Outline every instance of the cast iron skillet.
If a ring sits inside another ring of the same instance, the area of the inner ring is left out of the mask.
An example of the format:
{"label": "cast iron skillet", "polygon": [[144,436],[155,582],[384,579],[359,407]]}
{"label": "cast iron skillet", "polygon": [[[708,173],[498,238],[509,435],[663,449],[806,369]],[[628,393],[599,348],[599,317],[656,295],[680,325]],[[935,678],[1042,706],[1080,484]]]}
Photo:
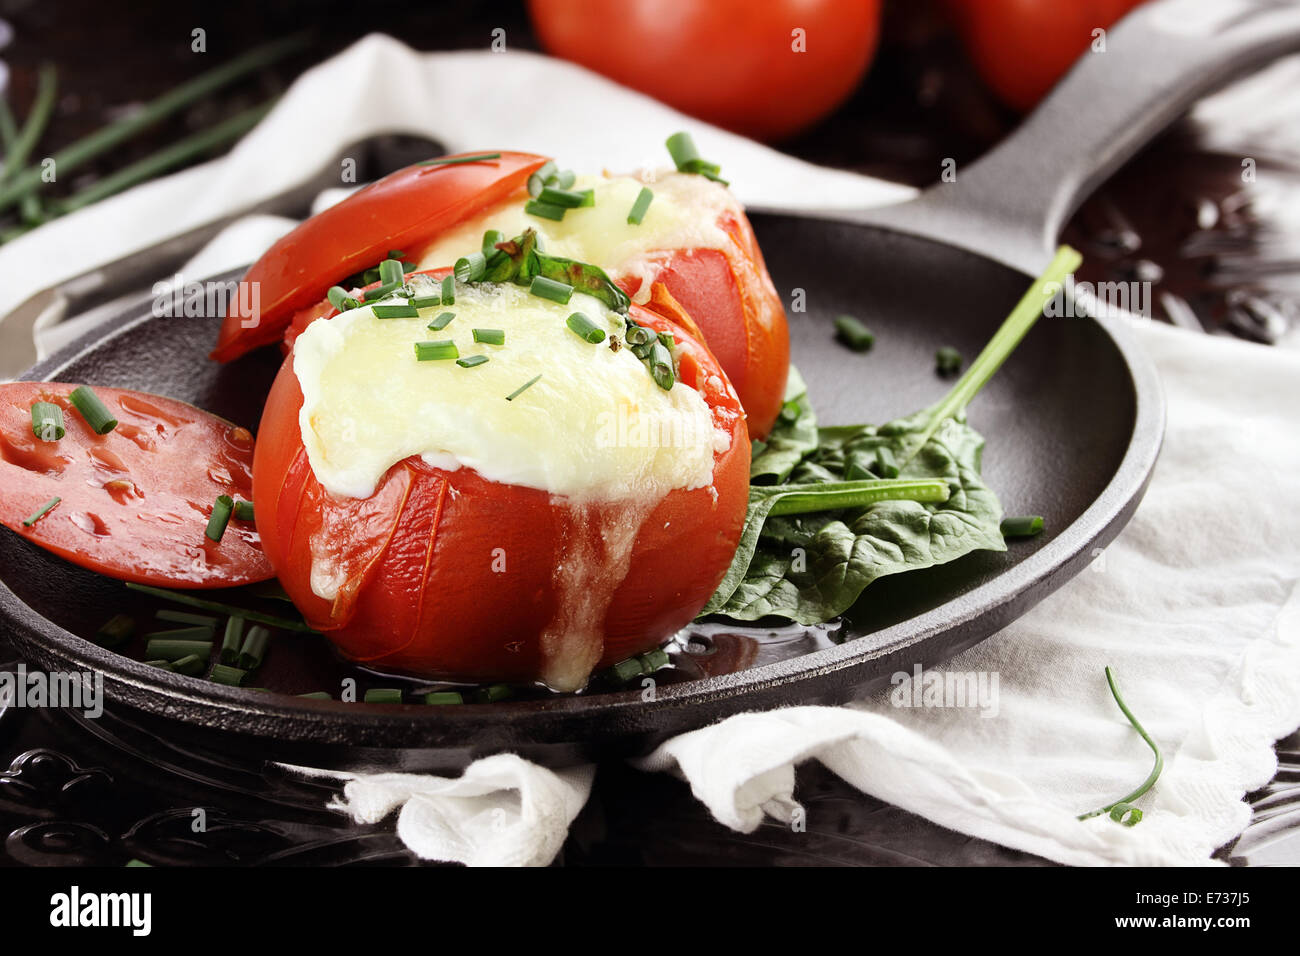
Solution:
{"label": "cast iron skillet", "polygon": [[[743,710],[843,701],[916,665],[933,666],[1007,625],[1091,562],[1131,516],[1149,480],[1164,429],[1162,395],[1153,369],[1122,328],[1128,319],[1086,317],[1043,319],[970,409],[971,422],[986,436],[985,474],[1009,513],[1042,513],[1049,530],[1032,541],[1011,543],[1006,553],[978,553],[941,568],[877,581],[843,622],[820,629],[708,626],[682,639],[651,701],[638,690],[436,708],[302,700],[286,695],[335,686],[346,667],[310,638],[283,639],[257,680],[284,695],[230,688],[154,669],[78,638],[118,610],[142,606],[123,586],[68,565],[7,532],[0,536],[0,614],[28,657],[45,668],[101,670],[117,718],[141,723],[175,743],[323,767],[450,770],[482,754],[508,749],[552,765],[641,750],[658,740]],[[1300,41],[1300,11],[1262,10],[1192,31],[1178,1],[1145,7],[1110,32],[1106,52],[1087,55],[1042,108],[995,152],[912,203],[840,219],[755,214],[753,221],[775,281],[787,303],[794,289],[805,290],[807,313],[791,313],[793,351],[824,423],[885,421],[929,404],[947,388],[933,373],[934,350],[946,343],[973,357],[1047,259],[1059,227],[1085,193],[1206,89]],[[25,377],[137,388],[178,397],[250,426],[255,424],[279,354],[267,348],[225,367],[206,361],[218,319],[153,318],[144,306],[31,369]],[[832,343],[830,319],[841,311],[856,314],[877,332],[877,347],[864,357]]]}

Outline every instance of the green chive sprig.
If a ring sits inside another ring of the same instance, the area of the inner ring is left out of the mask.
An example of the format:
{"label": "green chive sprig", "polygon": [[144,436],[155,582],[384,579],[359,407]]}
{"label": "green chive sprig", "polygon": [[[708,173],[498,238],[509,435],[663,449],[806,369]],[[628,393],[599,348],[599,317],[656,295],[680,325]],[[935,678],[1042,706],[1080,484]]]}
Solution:
{"label": "green chive sprig", "polygon": [[594,344],[602,342],[606,337],[606,332],[582,312],[574,312],[566,320],[567,327],[577,335],[589,343]]}
{"label": "green chive sprig", "polygon": [[418,361],[430,361],[451,360],[459,358],[459,350],[453,340],[439,340],[435,341],[423,341],[414,343],[414,350]]}
{"label": "green chive sprig", "polygon": [[647,187],[642,187],[627,216],[627,224],[641,225],[654,197],[653,192]]}
{"label": "green chive sprig", "polygon": [[223,494],[216,498],[209,520],[205,529],[205,536],[216,543],[221,541],[228,523],[233,513],[234,503],[231,496]]}
{"label": "green chive sprig", "polygon": [[70,393],[69,400],[82,416],[93,431],[100,435],[106,434],[114,429],[118,423],[104,403],[90,387],[80,385]]}
{"label": "green chive sprig", "polygon": [[421,162],[419,166],[446,166],[490,161],[501,158],[500,152],[495,152],[453,157],[441,157]]}
{"label": "green chive sprig", "polygon": [[24,527],[32,527],[35,523],[46,515],[58,505],[61,501],[61,497],[56,496],[50,499],[23,521]]}
{"label": "green chive sprig", "polygon": [[513,401],[542,378],[542,374],[539,373],[505,397],[507,401]]}
{"label": "green chive sprig", "polygon": [[66,432],[64,424],[63,413],[61,407],[54,403],[37,401],[33,403],[30,408],[32,423],[32,431],[36,438],[44,442],[53,442],[63,438]]}

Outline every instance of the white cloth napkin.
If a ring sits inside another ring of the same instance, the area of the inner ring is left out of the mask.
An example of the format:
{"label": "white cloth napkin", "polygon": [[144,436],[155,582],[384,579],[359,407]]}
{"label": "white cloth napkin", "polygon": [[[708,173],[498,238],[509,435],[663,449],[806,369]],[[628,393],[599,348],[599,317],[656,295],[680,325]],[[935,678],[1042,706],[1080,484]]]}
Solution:
{"label": "white cloth napkin", "polygon": [[[884,694],[844,708],[808,707],[741,715],[665,743],[640,766],[680,773],[723,825],[749,832],[768,814],[784,820],[803,812],[793,797],[798,762],[817,758],[854,786],[948,827],[1068,863],[1200,863],[1246,825],[1244,792],[1269,780],[1276,766],[1271,743],[1300,725],[1300,522],[1289,495],[1300,472],[1300,354],[1143,324],[1136,331],[1159,368],[1170,404],[1167,442],[1149,492],[1130,525],[1097,563],[1011,627],[944,666],[998,676],[995,717],[974,708],[899,708]],[[384,129],[426,132],[453,150],[512,147],[554,154],[570,164],[596,156],[611,170],[661,163],[660,143],[674,129],[691,128],[704,152],[723,163],[741,200],[771,208],[852,208],[907,198],[909,189],[809,165],[699,123],[570,65],[532,55],[477,53],[418,55],[387,37],[371,36],[301,77],[271,114],[226,158],[155,182],[51,224],[0,250],[6,307],[60,278],[61,263],[82,270],[256,201],[306,178],[306,171],[351,139]],[[348,775],[339,807],[364,822],[397,812],[398,834],[416,853],[429,858],[504,865],[549,863],[590,787],[592,768],[554,772],[509,755],[496,755],[451,778],[396,774]],[[1127,701],[1165,751],[1168,769],[1154,790],[1139,802],[1147,817],[1132,829],[1101,817],[1078,823],[1075,816],[1131,791],[1149,770],[1150,753],[1117,710],[1101,674],[1112,664]],[[186,281],[249,261],[290,223],[265,217],[231,227],[184,270]],[[601,124],[547,126],[544,113],[519,112],[517,91],[542,87],[564,100],[594,103],[620,119],[618,137]]]}

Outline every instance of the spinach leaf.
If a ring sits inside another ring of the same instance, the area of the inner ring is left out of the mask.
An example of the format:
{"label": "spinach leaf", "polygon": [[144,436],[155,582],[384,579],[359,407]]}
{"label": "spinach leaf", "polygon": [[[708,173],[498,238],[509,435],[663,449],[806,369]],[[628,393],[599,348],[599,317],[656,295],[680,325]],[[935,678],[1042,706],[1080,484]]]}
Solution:
{"label": "spinach leaf", "polygon": [[808,397],[805,383],[797,369],[791,365],[788,375],[783,408],[761,451],[751,461],[750,482],[756,485],[771,485],[785,481],[795,466],[818,446],[817,419]]}
{"label": "spinach leaf", "polygon": [[[805,391],[793,394],[794,412],[777,429],[752,466],[749,508],[733,563],[701,615],[716,613],[742,621],[777,615],[803,624],[821,623],[846,611],[870,583],[881,577],[950,562],[977,550],[1006,550],[1000,527],[1002,507],[980,474],[984,439],[966,423],[965,408],[1023,338],[1080,260],[1078,252],[1063,246],[1047,270],[1028,290],[974,362],[943,399],[928,408],[886,424],[817,428],[815,446],[804,428],[815,419]],[[890,500],[858,501],[834,491],[874,485],[878,492],[891,485]],[[917,492],[926,482],[947,485],[946,496]],[[820,500],[806,491],[815,487],[826,489]],[[793,499],[804,503],[798,509],[781,505]]]}

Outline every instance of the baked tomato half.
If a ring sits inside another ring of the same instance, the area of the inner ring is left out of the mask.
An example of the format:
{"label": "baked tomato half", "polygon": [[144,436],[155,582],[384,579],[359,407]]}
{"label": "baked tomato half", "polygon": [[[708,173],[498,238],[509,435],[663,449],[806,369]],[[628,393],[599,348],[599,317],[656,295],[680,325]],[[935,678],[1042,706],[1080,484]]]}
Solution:
{"label": "baked tomato half", "polygon": [[[355,258],[324,280],[325,268],[312,269],[303,294],[292,296],[293,312],[278,315],[272,335],[283,332],[287,345],[311,322],[333,311],[325,298],[328,285],[375,263],[397,247],[422,270],[451,266],[458,258],[480,249],[484,234],[492,229],[512,238],[532,228],[552,253],[599,266],[636,299],[656,282],[664,284],[692,320],[734,385],[746,413],[750,438],[766,438],[783,404],[789,360],[789,338],[785,314],[745,211],[726,187],[697,175],[661,172],[650,178],[654,198],[640,222],[632,223],[627,214],[645,184],[637,176],[579,176],[572,191],[591,190],[593,202],[569,209],[558,222],[527,212],[528,194],[520,180],[515,190],[503,196],[498,191],[473,204],[473,213],[454,219],[449,216],[406,233],[400,242],[392,237],[368,244],[370,258]],[[376,205],[373,196],[365,190],[310,220],[283,240],[314,262],[316,254],[298,234],[310,223],[314,234],[330,230],[361,236],[378,221],[403,215]],[[422,208],[423,179],[402,180],[413,208]],[[428,188],[444,189],[451,180],[429,179]],[[271,270],[259,261],[248,276]],[[282,255],[278,245],[267,256]],[[441,191],[430,205],[443,202]],[[226,356],[221,347],[213,356]]]}
{"label": "baked tomato half", "polygon": [[[308,219],[277,241],[249,270],[240,282],[251,290],[232,297],[211,358],[228,362],[259,346],[278,342],[297,311],[319,302],[330,286],[375,264],[393,250],[405,251],[501,200],[522,191],[530,174],[547,161],[531,153],[505,152],[461,154],[402,169],[359,190],[354,195]],[[467,161],[474,156],[493,155],[490,159]]]}
{"label": "baked tomato half", "polygon": [[[692,620],[716,588],[734,556],[747,506],[750,447],[740,404],[716,358],[692,333],[664,287],[657,285],[649,305],[630,307],[632,321],[675,338],[677,376],[673,387],[698,393],[677,398],[697,406],[710,435],[697,452],[704,467],[704,483],[672,488],[661,494],[577,499],[538,486],[488,479],[484,468],[432,462],[424,455],[408,455],[387,469],[367,497],[347,497],[326,490],[304,441],[303,422],[318,426],[303,394],[321,392],[322,384],[306,387],[294,362],[313,336],[344,334],[331,328],[345,317],[328,317],[299,339],[277,376],[265,407],[253,469],[258,528],[281,583],[312,626],[326,634],[345,657],[380,669],[434,678],[480,681],[542,682],[559,691],[579,690],[593,671],[657,647]],[[418,405],[426,419],[479,422],[480,410],[460,406],[438,409],[446,392],[431,384]],[[590,427],[606,403],[594,383],[579,402],[564,402],[570,431]],[[517,334],[507,330],[504,345],[490,346],[492,362],[459,370],[446,363],[436,374],[478,376],[503,367]],[[347,363],[364,363],[375,336],[391,334],[400,318],[365,327],[365,344],[346,347]],[[491,392],[503,416],[545,398],[542,386],[504,396]],[[560,333],[607,364],[620,349],[568,332],[559,317]],[[520,439],[498,427],[489,438],[493,445]],[[457,322],[469,323],[461,293],[457,291]],[[638,361],[624,344],[618,361]],[[360,381],[389,387],[367,372]],[[582,458],[577,473],[599,466]],[[540,443],[560,440],[552,434],[534,436]],[[587,373],[577,370],[576,379],[582,389]],[[438,335],[452,335],[454,322]],[[468,343],[468,327],[457,341]],[[360,456],[340,455],[350,464]]]}
{"label": "baked tomato half", "polygon": [[[75,564],[116,579],[159,586],[187,588],[229,587],[265,580],[274,575],[252,523],[231,519],[219,543],[205,537],[205,528],[218,495],[251,501],[254,439],[248,430],[171,398],[102,386],[93,390],[119,424],[105,434],[96,434],[68,398],[77,386],[63,383],[17,382],[0,385],[0,522],[22,537]],[[58,438],[52,428],[39,437],[33,425],[32,404],[49,402],[60,410],[65,434]],[[57,502],[37,518],[37,513],[56,498]]]}

